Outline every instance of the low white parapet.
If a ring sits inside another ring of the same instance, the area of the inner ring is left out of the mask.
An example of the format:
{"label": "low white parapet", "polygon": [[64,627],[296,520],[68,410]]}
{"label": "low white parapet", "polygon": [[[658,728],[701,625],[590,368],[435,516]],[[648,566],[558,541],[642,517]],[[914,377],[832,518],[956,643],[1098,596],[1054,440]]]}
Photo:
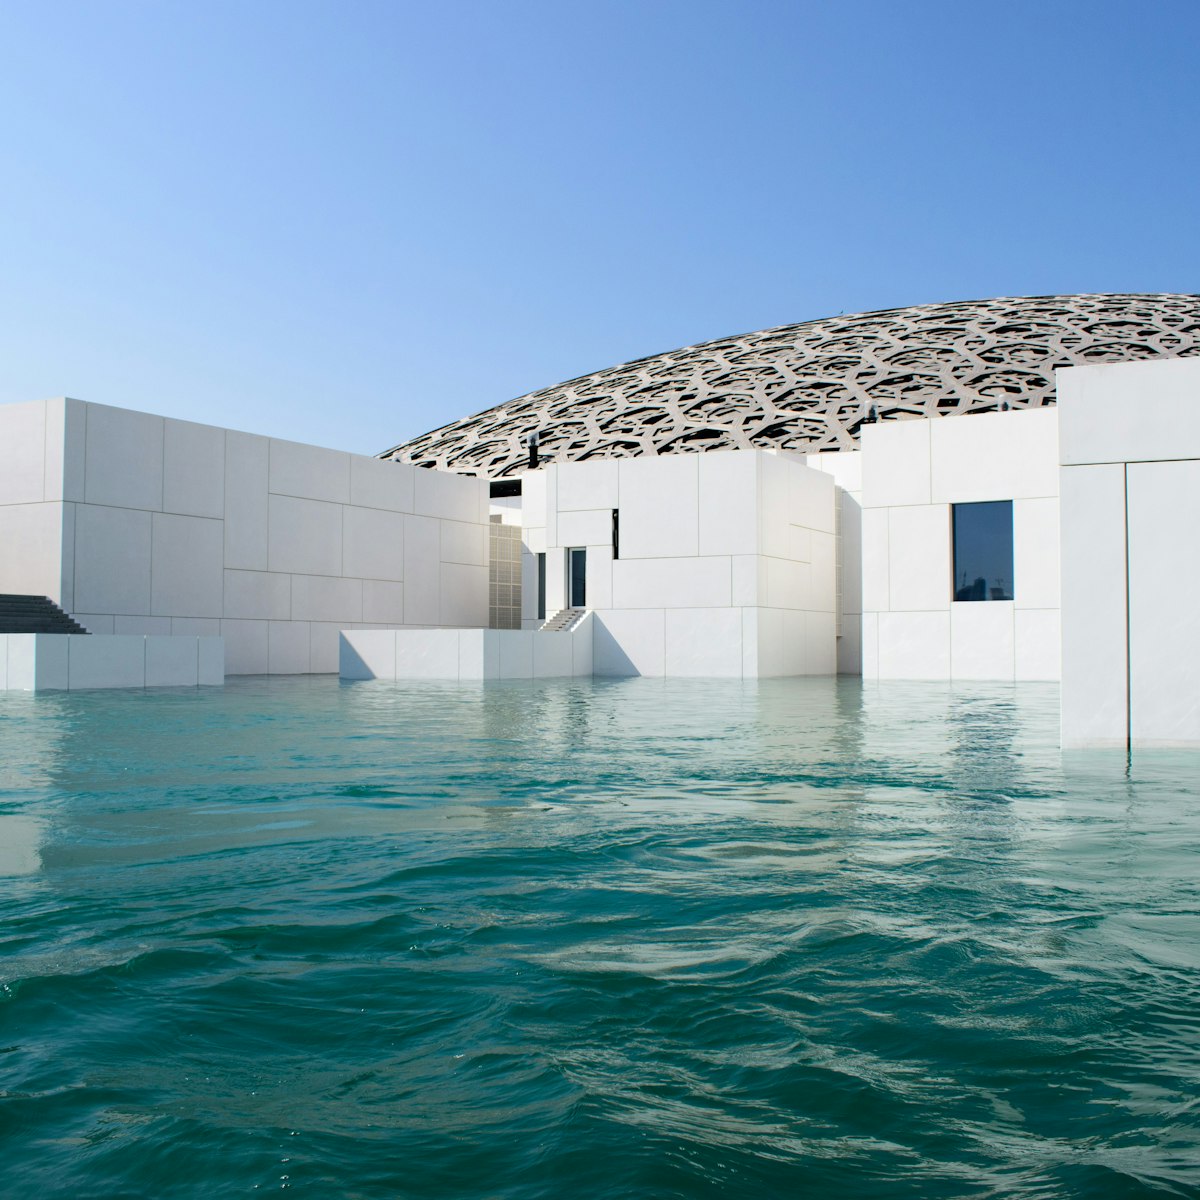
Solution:
{"label": "low white parapet", "polygon": [[340,677],[346,679],[377,679],[482,680],[590,676],[592,672],[592,617],[588,613],[572,631],[546,632],[534,630],[448,629],[342,630],[340,636]]}
{"label": "low white parapet", "polygon": [[0,634],[0,680],[5,690],[34,691],[103,688],[133,688],[220,685],[224,683],[224,640],[217,636],[152,635],[126,635]]}

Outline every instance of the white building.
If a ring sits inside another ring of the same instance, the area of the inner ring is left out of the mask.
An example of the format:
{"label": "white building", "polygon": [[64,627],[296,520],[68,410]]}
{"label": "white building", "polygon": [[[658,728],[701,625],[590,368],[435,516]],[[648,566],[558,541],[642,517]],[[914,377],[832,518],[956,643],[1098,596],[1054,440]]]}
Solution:
{"label": "white building", "polygon": [[[1155,300],[1162,327],[1158,361],[1051,368],[1071,347],[1086,362],[1116,337],[1089,303],[988,302],[1017,307],[1046,362],[982,335],[978,312],[959,321],[955,350],[924,349],[944,373],[922,375],[903,336],[890,359],[875,345],[866,378],[903,387],[903,406],[840,406],[818,420],[807,407],[790,418],[813,429],[802,449],[754,447],[727,421],[727,446],[686,427],[681,409],[668,435],[641,433],[628,416],[588,417],[586,380],[542,395],[552,407],[571,389],[578,409],[563,409],[592,439],[571,459],[559,438],[556,457],[528,464],[513,422],[528,420],[528,404],[471,419],[499,480],[468,475],[461,425],[449,426],[440,466],[377,460],[67,400],[0,409],[0,591],[50,596],[92,633],[44,645],[6,641],[7,686],[95,686],[107,671],[117,683],[143,682],[200,682],[204,646],[168,645],[172,638],[223,638],[227,673],[341,672],[344,677],[475,679],[595,674],[750,678],[843,672],[872,681],[1061,681],[1064,746],[1200,745],[1200,622],[1186,598],[1200,585],[1200,552],[1185,523],[1200,510],[1200,358],[1162,355],[1200,352],[1200,303],[1193,298],[1118,298],[1114,328]],[[666,385],[691,404],[701,384],[678,373],[702,347],[614,370],[631,396]],[[721,386],[748,389],[746,362],[721,343]],[[843,332],[824,330],[815,345],[859,369]],[[753,426],[762,435],[783,428],[781,400]],[[96,634],[130,638],[107,666]],[[988,315],[1002,336],[1017,340],[1009,307]],[[704,420],[736,411],[727,395],[707,399]],[[944,325],[968,306],[942,306],[934,315]],[[961,372],[971,371],[977,398],[966,404]],[[657,431],[658,410],[643,403],[640,420]],[[1033,403],[1034,366],[1050,376]],[[667,438],[632,454],[631,438]],[[1066,328],[1056,339],[1046,331],[1052,317]],[[759,334],[767,357],[779,340]]]}

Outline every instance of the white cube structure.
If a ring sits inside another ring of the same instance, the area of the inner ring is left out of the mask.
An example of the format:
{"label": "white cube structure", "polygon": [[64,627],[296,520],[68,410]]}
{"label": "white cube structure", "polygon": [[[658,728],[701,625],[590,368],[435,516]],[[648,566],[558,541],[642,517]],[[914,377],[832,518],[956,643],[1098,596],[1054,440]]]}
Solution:
{"label": "white cube structure", "polygon": [[810,469],[802,456],[750,450],[550,465],[522,476],[523,570],[523,625],[538,627],[539,572],[544,580],[545,616],[570,606],[569,577],[572,551],[583,552],[586,564],[586,607],[594,613],[593,670],[598,675],[753,677],[835,673],[837,664],[836,616],[835,488],[831,474]]}
{"label": "white cube structure", "polygon": [[[1058,413],[1047,408],[879,423],[862,429],[862,675],[868,679],[957,680],[1054,680],[1059,678],[1059,522]],[[1000,501],[1012,502],[1012,599],[983,602],[955,600],[952,536],[954,506]]]}
{"label": "white cube structure", "polygon": [[1062,742],[1067,747],[1200,746],[1200,610],[1194,601],[1200,590],[1200,541],[1193,526],[1200,511],[1200,359],[1181,359],[1066,369],[1058,372],[1062,503],[1062,625],[1063,637]]}
{"label": "white cube structure", "polygon": [[487,624],[487,484],[478,480],[312,446],[62,398],[0,408],[0,591],[48,595],[93,634],[223,636],[228,674],[331,672],[338,671],[338,632],[345,627],[480,626]]}

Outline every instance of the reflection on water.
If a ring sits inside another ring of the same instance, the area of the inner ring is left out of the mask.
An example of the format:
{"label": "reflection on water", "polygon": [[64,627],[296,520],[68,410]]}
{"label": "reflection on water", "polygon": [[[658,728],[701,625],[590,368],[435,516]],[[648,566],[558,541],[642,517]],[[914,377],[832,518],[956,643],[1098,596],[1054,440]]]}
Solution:
{"label": "reflection on water", "polygon": [[581,680],[479,685],[348,684],[315,678],[232,681],[225,689],[0,697],[0,1150],[12,1193],[217,1196],[283,1187],[323,1196],[793,1195],[1098,1197],[1199,1193],[1200,1030],[1197,769],[1189,754],[1059,754],[1053,686],[866,685],[846,680],[699,681]]}

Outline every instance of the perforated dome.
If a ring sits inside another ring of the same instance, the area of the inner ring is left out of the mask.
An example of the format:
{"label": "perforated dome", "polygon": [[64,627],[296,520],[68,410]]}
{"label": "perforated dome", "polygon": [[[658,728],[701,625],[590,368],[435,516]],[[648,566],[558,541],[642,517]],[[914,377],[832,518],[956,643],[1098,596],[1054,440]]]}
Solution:
{"label": "perforated dome", "polygon": [[855,448],[859,427],[870,411],[879,421],[1054,404],[1054,368],[1200,354],[1200,295],[1150,294],[1009,298],[920,306],[821,319],[713,341],[630,362],[527,394],[399,445],[380,456],[495,479],[524,470],[529,456],[523,440],[537,432],[542,456],[557,462],[738,448],[785,448],[804,453]]}

